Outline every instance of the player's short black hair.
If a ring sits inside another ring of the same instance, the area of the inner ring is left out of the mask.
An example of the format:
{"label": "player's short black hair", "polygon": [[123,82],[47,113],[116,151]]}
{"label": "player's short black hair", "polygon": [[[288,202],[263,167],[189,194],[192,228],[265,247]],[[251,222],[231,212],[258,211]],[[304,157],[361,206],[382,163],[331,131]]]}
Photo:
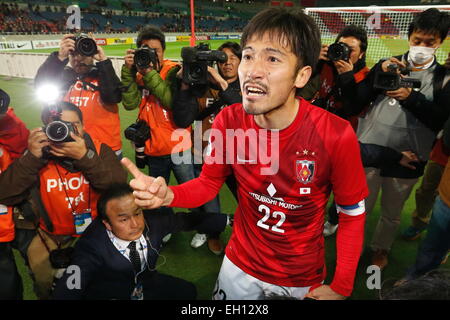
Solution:
{"label": "player's short black hair", "polygon": [[[76,113],[79,118],[81,123],[83,123],[83,116],[81,111],[79,107],[72,103],[64,101],[58,102],[58,106],[59,110],[64,111],[71,111]],[[50,118],[52,117],[51,110],[48,106],[42,110],[41,117],[41,119],[44,124],[48,124],[52,119]]]}
{"label": "player's short black hair", "polygon": [[218,49],[219,51],[223,51],[223,49],[227,48],[231,50],[235,56],[236,55],[241,61],[242,57],[242,51],[241,47],[238,43],[230,41],[223,43]]}
{"label": "player's short black hair", "polygon": [[6,113],[8,109],[10,101],[10,97],[4,90],[0,89],[0,115]]}
{"label": "player's short black hair", "polygon": [[165,41],[165,37],[161,30],[156,26],[152,25],[147,25],[142,28],[137,37],[137,39],[136,43],[138,48],[142,46],[142,41],[147,40],[159,40],[164,51],[166,47]]}
{"label": "player's short black hair", "polygon": [[337,36],[335,41],[337,42],[341,37],[353,37],[360,41],[360,48],[362,52],[366,52],[368,45],[368,40],[367,33],[365,29],[359,26],[353,24],[351,25],[345,26]]}
{"label": "player's short black hair", "polygon": [[109,221],[107,214],[106,209],[108,202],[114,199],[121,198],[128,195],[133,193],[133,189],[126,183],[115,183],[110,185],[107,189],[102,192],[97,202],[97,211],[98,217],[102,220]]}
{"label": "player's short black hair", "polygon": [[428,34],[439,35],[442,43],[445,40],[449,31],[450,23],[450,17],[448,13],[439,10],[435,8],[431,8],[422,12],[416,16],[410,24],[408,30],[408,40],[413,32],[417,32],[419,31]]}
{"label": "player's short black hair", "polygon": [[317,64],[321,48],[320,32],[315,21],[301,10],[288,10],[284,8],[270,8],[262,11],[253,17],[244,29],[241,39],[241,47],[244,48],[249,40],[254,36],[261,37],[267,32],[269,32],[270,37],[277,38],[284,45],[289,45],[292,51],[298,57],[297,70],[304,66],[310,66],[314,70]]}

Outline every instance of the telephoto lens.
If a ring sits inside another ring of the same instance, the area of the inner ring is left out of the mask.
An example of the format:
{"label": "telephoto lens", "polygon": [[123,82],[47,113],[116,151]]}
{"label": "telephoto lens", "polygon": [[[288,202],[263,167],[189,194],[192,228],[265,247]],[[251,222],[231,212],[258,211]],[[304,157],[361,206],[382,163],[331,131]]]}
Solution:
{"label": "telephoto lens", "polygon": [[145,145],[139,145],[135,144],[135,159],[136,165],[137,167],[142,169],[145,168],[146,164],[144,149],[145,149]]}

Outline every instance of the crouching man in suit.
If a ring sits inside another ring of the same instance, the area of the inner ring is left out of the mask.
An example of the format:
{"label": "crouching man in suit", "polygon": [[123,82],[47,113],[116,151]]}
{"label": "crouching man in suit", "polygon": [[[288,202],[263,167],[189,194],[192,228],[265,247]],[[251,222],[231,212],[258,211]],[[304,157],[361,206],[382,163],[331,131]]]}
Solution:
{"label": "crouching man in suit", "polygon": [[[228,215],[207,213],[173,214],[172,209],[164,208],[158,212],[147,212],[136,205],[132,190],[128,184],[114,184],[100,196],[97,204],[98,218],[88,228],[75,246],[75,251],[69,268],[57,284],[53,297],[55,299],[74,299],[169,300],[187,300],[196,298],[196,289],[193,284],[184,280],[160,273],[155,268],[162,243],[162,238],[168,234],[181,231],[196,230],[206,233],[223,231],[229,220]],[[79,279],[74,278],[78,272]]]}

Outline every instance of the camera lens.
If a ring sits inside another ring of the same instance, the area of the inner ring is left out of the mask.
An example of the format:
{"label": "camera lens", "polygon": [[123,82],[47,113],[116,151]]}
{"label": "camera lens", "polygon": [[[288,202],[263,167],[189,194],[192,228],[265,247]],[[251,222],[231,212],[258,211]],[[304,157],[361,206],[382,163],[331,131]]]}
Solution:
{"label": "camera lens", "polygon": [[81,54],[85,56],[94,56],[97,52],[97,47],[96,43],[93,39],[85,37],[81,38],[80,37],[76,43],[76,50]]}
{"label": "camera lens", "polygon": [[142,49],[144,50],[137,50],[134,57],[134,61],[135,65],[139,68],[147,68],[150,66],[151,60],[150,54],[148,50]]}
{"label": "camera lens", "polygon": [[70,130],[68,126],[64,123],[60,121],[53,121],[47,125],[45,132],[47,136],[51,141],[56,142],[61,142],[65,140],[69,135]]}
{"label": "camera lens", "polygon": [[334,61],[343,60],[348,60],[350,52],[349,48],[346,44],[342,43],[332,43],[328,48],[327,56],[330,60]]}

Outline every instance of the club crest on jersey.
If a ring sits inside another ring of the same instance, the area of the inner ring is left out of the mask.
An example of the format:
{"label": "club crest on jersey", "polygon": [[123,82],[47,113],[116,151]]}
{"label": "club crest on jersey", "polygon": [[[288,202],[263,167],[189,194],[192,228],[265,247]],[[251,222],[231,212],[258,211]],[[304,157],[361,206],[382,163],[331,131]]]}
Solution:
{"label": "club crest on jersey", "polygon": [[297,180],[302,183],[306,184],[311,182],[313,180],[315,169],[315,161],[305,160],[296,160],[296,172]]}

